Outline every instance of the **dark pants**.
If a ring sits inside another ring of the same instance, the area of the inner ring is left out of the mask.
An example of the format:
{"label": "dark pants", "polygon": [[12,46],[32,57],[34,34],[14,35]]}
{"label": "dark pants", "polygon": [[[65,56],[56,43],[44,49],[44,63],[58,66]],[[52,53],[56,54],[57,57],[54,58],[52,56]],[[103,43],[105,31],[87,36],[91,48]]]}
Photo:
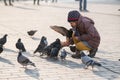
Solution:
{"label": "dark pants", "polygon": [[[9,5],[12,5],[12,0],[9,0]],[[4,4],[7,5],[7,4],[6,0],[4,0]]]}
{"label": "dark pants", "polygon": [[52,0],[52,2],[57,2],[57,0]]}
{"label": "dark pants", "polygon": [[[80,8],[81,11],[83,7],[83,11],[84,10],[88,10],[86,9],[87,7],[87,0],[80,0],[79,4]],[[83,3],[83,6],[82,5]]]}
{"label": "dark pants", "polygon": [[[40,0],[37,0],[37,4],[38,6],[40,1]],[[34,6],[36,2],[36,0],[34,0]]]}

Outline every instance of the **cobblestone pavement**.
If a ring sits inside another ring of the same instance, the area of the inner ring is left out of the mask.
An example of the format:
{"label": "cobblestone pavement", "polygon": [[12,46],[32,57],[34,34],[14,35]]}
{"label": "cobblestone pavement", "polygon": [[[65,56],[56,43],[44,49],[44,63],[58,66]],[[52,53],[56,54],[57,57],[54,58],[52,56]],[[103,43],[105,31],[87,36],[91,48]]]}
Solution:
{"label": "cobblestone pavement", "polygon": [[[77,3],[71,4],[67,4],[59,3],[55,4],[50,3],[46,3],[42,2],[40,6],[32,5],[32,2],[24,2],[26,3],[21,2],[17,3],[15,2],[13,7],[5,6],[1,3],[0,4],[0,36],[1,38],[4,34],[8,34],[8,38],[7,42],[4,47],[4,51],[0,54],[0,80],[120,80],[120,61],[117,60],[120,59],[120,11],[117,11],[120,7],[119,5],[105,4],[88,4],[89,8],[88,7],[89,12],[85,13],[86,12],[81,12],[81,14],[87,16],[91,18],[95,21],[95,25],[101,36],[101,43],[95,59],[96,60],[106,67],[110,69],[110,70],[105,69],[102,67],[96,67],[92,70],[90,66],[89,69],[85,70],[83,64],[82,64],[80,59],[75,59],[71,58],[71,54],[73,54],[74,53],[70,52],[69,48],[65,47],[65,48],[69,53],[66,59],[66,61],[61,61],[60,59],[56,60],[48,58],[46,56],[42,57],[39,57],[39,53],[36,53],[33,57],[33,52],[38,45],[40,41],[41,36],[46,36],[48,40],[49,44],[55,40],[56,38],[60,38],[63,42],[66,38],[62,36],[49,28],[50,25],[61,25],[67,27],[65,28],[70,28],[70,26],[68,22],[67,21],[67,15],[69,11],[74,9],[78,10],[78,5]],[[36,65],[36,68],[29,66],[28,65],[28,69],[20,68],[23,67],[19,64],[18,64],[16,58],[17,60],[18,50],[15,48],[15,44],[19,37],[20,38],[21,38],[23,43],[24,43],[27,50],[27,52],[23,54],[33,61]],[[35,29],[38,30],[33,39],[32,39],[28,36],[26,32],[31,29]],[[116,72],[118,73],[113,73]]]}

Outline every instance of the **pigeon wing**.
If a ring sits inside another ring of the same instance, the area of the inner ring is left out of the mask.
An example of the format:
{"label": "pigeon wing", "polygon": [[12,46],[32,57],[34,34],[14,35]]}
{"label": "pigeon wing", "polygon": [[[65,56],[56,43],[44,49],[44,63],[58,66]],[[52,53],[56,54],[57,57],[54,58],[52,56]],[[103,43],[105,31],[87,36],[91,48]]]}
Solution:
{"label": "pigeon wing", "polygon": [[26,61],[28,61],[30,60],[26,57],[22,55],[19,57],[18,58],[18,62],[21,62],[22,63]]}
{"label": "pigeon wing", "polygon": [[22,45],[22,51],[26,51],[26,50],[23,44]]}
{"label": "pigeon wing", "polygon": [[27,32],[29,36],[30,35],[33,35],[38,31],[36,30],[31,30]]}
{"label": "pigeon wing", "polygon": [[61,52],[61,56],[65,57],[64,56],[66,55],[65,52]]}
{"label": "pigeon wing", "polygon": [[68,32],[69,31],[65,28],[61,26],[50,26],[50,28],[63,35],[63,36],[67,36]]}
{"label": "pigeon wing", "polygon": [[43,46],[39,45],[38,46],[34,52],[34,53],[39,52],[41,52],[43,48],[41,47]]}

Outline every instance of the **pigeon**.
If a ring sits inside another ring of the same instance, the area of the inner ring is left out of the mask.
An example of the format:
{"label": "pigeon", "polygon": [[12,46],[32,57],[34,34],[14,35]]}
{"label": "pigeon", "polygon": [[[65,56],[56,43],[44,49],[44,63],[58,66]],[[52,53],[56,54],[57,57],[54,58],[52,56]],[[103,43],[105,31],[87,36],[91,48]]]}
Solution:
{"label": "pigeon", "polygon": [[57,38],[54,42],[49,45],[53,48],[58,48],[60,51],[61,47],[61,43],[59,38]]}
{"label": "pigeon", "polygon": [[0,44],[0,55],[3,51],[3,48]]}
{"label": "pigeon", "polygon": [[23,52],[26,52],[26,50],[23,43],[22,43],[20,38],[19,38],[16,44],[16,48]]}
{"label": "pigeon", "polygon": [[60,39],[58,37],[56,40],[46,47],[44,48],[43,53],[46,53],[48,57],[49,56],[50,56],[52,48],[57,48],[59,52],[59,50],[63,47],[61,47]]}
{"label": "pigeon", "polygon": [[67,53],[65,49],[64,48],[62,52],[61,50],[61,54],[60,57],[62,60],[66,60],[65,59],[67,55]]}
{"label": "pigeon", "polygon": [[72,52],[76,52],[76,47],[74,46],[69,46],[69,47]]}
{"label": "pigeon", "polygon": [[58,37],[55,42],[54,40],[53,44],[52,42],[50,46],[52,47],[50,54],[50,57],[57,57],[60,49],[61,49],[61,45],[60,40]]}
{"label": "pigeon", "polygon": [[33,36],[37,31],[38,30],[31,30],[27,32],[29,36]]}
{"label": "pigeon", "polygon": [[68,37],[66,38],[71,38],[72,36],[73,30],[71,29],[67,30],[65,27],[59,26],[50,26],[50,28],[63,35],[64,36]]}
{"label": "pigeon", "polygon": [[43,49],[42,53],[48,55],[46,56],[50,56],[50,54],[52,47],[51,46],[47,46]]}
{"label": "pigeon", "polygon": [[57,48],[52,48],[50,53],[50,57],[57,58],[59,51],[59,49]]}
{"label": "pigeon", "polygon": [[95,66],[103,67],[103,68],[108,70],[114,73],[119,74],[120,74],[120,73],[110,69],[111,68],[106,68],[108,67],[104,66],[101,64],[95,61],[90,57],[84,54],[84,52],[79,53],[81,54],[81,59],[83,64],[85,64],[85,69],[86,69],[90,66],[91,66],[93,70],[94,65]]}
{"label": "pigeon", "polygon": [[5,34],[2,39],[1,37],[0,40],[0,45],[3,46],[7,41],[7,36],[9,35]]}
{"label": "pigeon", "polygon": [[[40,43],[37,48],[34,52],[34,54],[37,52],[42,53],[43,51],[43,50],[47,45],[48,44],[47,39],[45,36],[42,36]],[[42,56],[44,54],[40,55]]]}
{"label": "pigeon", "polygon": [[27,65],[31,65],[35,67],[36,67],[34,63],[29,60],[28,58],[21,54],[23,53],[21,52],[20,51],[17,57],[18,64],[19,62],[23,67],[27,67]]}
{"label": "pigeon", "polygon": [[92,70],[94,66],[103,66],[101,64],[95,61],[90,57],[84,54],[85,53],[81,51],[80,53],[81,55],[81,60],[84,65],[85,63],[85,69],[87,69],[90,65],[92,68]]}

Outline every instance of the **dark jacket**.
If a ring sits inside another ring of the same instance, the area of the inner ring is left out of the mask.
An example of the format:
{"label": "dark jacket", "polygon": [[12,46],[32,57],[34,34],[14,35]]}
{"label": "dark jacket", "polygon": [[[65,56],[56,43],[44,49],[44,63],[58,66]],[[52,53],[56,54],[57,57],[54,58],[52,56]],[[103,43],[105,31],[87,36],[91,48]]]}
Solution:
{"label": "dark jacket", "polygon": [[88,42],[89,45],[93,48],[97,48],[99,46],[100,42],[100,36],[98,32],[94,26],[94,21],[89,18],[81,16],[80,17],[78,21],[76,31],[78,31],[79,36],[79,40],[81,41],[85,41]]}

